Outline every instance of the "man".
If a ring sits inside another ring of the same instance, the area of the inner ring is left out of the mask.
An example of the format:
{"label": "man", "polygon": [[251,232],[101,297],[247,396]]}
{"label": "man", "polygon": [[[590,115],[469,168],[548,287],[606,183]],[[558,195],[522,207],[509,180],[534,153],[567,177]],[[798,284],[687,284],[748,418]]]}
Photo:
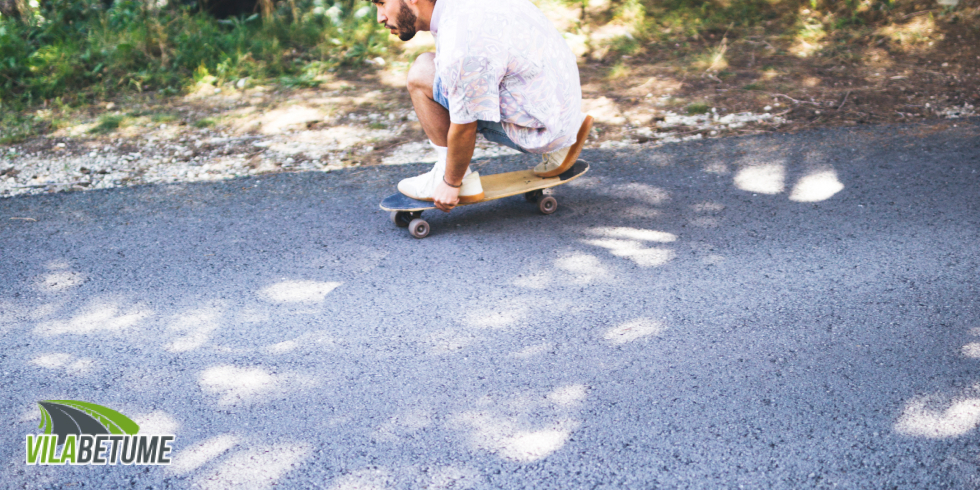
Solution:
{"label": "man", "polygon": [[469,169],[478,131],[489,140],[523,152],[542,155],[542,161],[533,169],[536,175],[547,177],[558,175],[572,166],[577,158],[592,126],[592,117],[581,114],[581,90],[576,58],[555,28],[529,0],[374,0],[378,13],[377,19],[402,40],[407,42],[419,31],[431,31],[436,41],[436,53],[423,53],[413,64],[408,75],[408,89],[420,123],[439,156],[435,166],[427,173],[400,181],[398,190],[409,197],[433,202],[438,209],[448,212],[459,203],[480,201],[484,196],[478,173]]}

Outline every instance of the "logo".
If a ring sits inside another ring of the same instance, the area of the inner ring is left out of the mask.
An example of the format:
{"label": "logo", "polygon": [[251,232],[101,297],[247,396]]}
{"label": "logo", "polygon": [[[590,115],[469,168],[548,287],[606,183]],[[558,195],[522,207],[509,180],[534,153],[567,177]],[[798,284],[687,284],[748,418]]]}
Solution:
{"label": "logo", "polygon": [[138,425],[126,416],[112,409],[88,402],[69,400],[50,400],[38,402],[42,418],[38,429],[44,429],[43,434],[30,434],[26,436],[26,463],[32,465],[165,465],[171,463],[169,444],[175,440],[175,435],[140,435]]}

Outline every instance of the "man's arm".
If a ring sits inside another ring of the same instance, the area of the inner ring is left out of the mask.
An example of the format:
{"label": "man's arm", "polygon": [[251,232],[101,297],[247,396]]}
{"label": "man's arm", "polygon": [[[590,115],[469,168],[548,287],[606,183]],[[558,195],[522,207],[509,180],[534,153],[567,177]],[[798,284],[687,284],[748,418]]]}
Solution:
{"label": "man's arm", "polygon": [[448,149],[445,181],[437,184],[433,197],[435,206],[444,212],[448,212],[458,204],[459,188],[447,185],[447,183],[457,186],[461,184],[464,175],[471,161],[475,146],[477,127],[477,121],[466,124],[459,124],[451,123],[448,134]]}

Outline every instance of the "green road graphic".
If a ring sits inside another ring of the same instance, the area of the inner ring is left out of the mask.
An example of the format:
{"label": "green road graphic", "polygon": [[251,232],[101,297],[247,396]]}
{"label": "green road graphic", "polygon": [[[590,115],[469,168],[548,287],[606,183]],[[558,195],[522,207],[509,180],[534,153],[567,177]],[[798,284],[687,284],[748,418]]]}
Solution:
{"label": "green road graphic", "polygon": [[73,400],[47,400],[38,403],[42,415],[39,429],[44,429],[44,434],[56,434],[58,438],[58,444],[62,444],[68,434],[87,435],[109,434],[126,435],[136,435],[140,426],[124,415],[107,407],[91,403]]}

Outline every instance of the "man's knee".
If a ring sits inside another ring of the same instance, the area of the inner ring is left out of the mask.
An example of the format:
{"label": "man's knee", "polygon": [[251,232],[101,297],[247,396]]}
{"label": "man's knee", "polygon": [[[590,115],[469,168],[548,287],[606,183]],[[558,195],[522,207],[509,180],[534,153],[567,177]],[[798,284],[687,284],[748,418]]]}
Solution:
{"label": "man's knee", "polygon": [[407,84],[410,91],[421,91],[427,94],[431,97],[435,74],[434,54],[430,52],[421,54],[412,65],[408,73],[408,77]]}

